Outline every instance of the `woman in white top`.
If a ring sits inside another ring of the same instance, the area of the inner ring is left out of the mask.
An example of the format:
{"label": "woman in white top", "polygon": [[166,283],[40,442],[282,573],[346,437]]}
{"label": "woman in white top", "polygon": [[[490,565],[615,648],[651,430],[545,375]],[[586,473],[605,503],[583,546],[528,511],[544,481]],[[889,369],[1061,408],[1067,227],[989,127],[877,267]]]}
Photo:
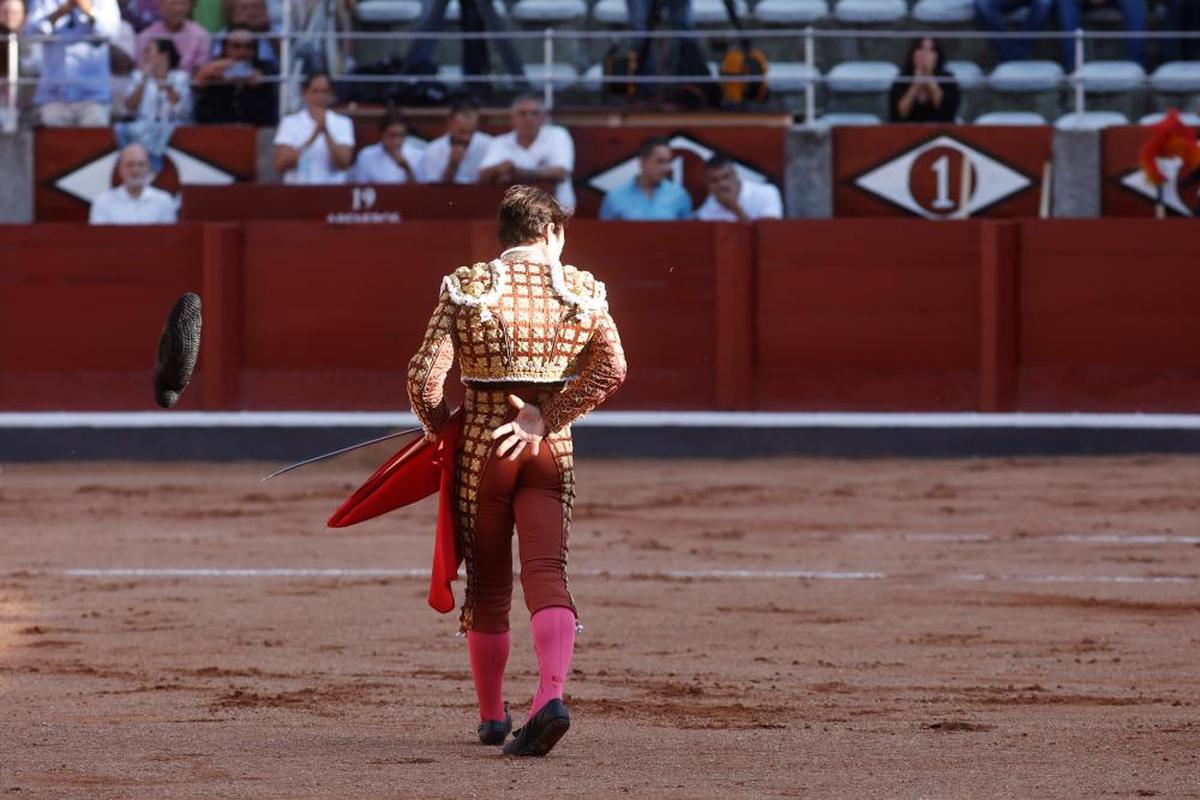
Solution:
{"label": "woman in white top", "polygon": [[157,122],[183,122],[191,119],[192,101],[188,72],[179,69],[180,55],[173,41],[167,38],[154,39],[145,49],[140,67],[132,73],[128,89],[123,102],[125,110],[133,114],[137,120]]}
{"label": "woman in white top", "polygon": [[356,158],[353,179],[356,183],[372,184],[401,183],[416,183],[418,179],[418,169],[423,153],[423,148],[419,142],[408,136],[408,125],[398,113],[388,111],[380,121],[380,141],[361,150]]}
{"label": "woman in white top", "polygon": [[303,110],[282,118],[274,140],[273,165],[285,184],[300,185],[341,184],[346,182],[353,161],[354,133],[352,121],[347,117],[328,110],[334,99],[333,87],[327,74],[319,72],[307,75],[302,84]]}

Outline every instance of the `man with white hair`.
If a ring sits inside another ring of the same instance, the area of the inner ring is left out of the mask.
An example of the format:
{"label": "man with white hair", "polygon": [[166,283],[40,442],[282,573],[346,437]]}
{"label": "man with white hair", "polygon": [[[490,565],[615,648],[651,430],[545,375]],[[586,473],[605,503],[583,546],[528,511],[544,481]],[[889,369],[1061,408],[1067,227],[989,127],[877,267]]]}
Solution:
{"label": "man with white hair", "polygon": [[177,220],[177,208],[173,197],[168,193],[150,185],[151,178],[148,153],[142,145],[134,143],[127,146],[121,151],[117,169],[122,185],[107,189],[94,199],[89,216],[89,223],[95,225],[106,224],[127,225],[150,224],[174,224]]}
{"label": "man with white hair", "polygon": [[479,182],[486,184],[498,184],[504,186],[515,184],[543,184],[554,187],[552,192],[560,205],[569,210],[574,208],[576,199],[572,184],[575,156],[573,140],[565,128],[548,122],[545,108],[540,97],[533,94],[523,94],[516,99],[511,108],[512,131],[493,138],[479,166]]}

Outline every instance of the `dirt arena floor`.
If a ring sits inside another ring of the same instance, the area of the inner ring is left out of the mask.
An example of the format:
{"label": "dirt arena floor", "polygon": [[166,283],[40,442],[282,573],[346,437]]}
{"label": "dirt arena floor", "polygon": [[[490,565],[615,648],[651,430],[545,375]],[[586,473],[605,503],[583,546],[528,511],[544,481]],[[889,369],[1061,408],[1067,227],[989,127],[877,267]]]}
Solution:
{"label": "dirt arena floor", "polygon": [[[584,624],[568,689],[574,727],[548,759],[514,761],[475,741],[476,714],[464,642],[454,637],[455,621],[425,606],[426,580],[402,572],[428,567],[434,510],[431,501],[356,528],[328,532],[322,521],[385,451],[258,482],[275,464],[7,464],[0,472],[0,692],[0,796],[65,798],[413,798],[576,797],[1051,798],[1200,797],[1200,458],[956,460],[589,461],[579,465],[580,495],[572,544],[573,584]],[[516,619],[507,695],[522,718],[537,677],[523,612]],[[344,573],[298,575],[305,568]]]}

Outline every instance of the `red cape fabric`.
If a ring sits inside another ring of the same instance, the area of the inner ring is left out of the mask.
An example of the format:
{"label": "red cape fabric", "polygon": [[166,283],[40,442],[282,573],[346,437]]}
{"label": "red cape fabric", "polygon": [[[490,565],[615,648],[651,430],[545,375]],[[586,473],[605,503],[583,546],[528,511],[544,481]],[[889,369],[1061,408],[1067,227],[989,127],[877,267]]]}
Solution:
{"label": "red cape fabric", "polygon": [[439,492],[439,502],[432,570],[428,599],[430,606],[443,614],[452,611],[456,605],[450,583],[456,579],[461,558],[457,550],[454,492],[455,455],[462,426],[462,413],[460,409],[452,415],[437,443],[429,443],[422,437],[404,446],[375,471],[329,518],[327,526],[333,528],[350,526],[424,499],[435,492]]}

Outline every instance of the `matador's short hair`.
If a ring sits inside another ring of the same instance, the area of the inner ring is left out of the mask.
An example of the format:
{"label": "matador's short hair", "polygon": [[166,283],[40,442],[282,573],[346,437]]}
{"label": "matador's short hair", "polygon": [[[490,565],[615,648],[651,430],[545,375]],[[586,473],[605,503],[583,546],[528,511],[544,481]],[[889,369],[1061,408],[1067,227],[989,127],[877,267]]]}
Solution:
{"label": "matador's short hair", "polygon": [[498,216],[498,238],[501,246],[507,248],[535,241],[541,236],[546,226],[551,224],[557,228],[563,226],[570,215],[551,194],[539,187],[530,185],[514,185],[507,189],[500,205]]}

